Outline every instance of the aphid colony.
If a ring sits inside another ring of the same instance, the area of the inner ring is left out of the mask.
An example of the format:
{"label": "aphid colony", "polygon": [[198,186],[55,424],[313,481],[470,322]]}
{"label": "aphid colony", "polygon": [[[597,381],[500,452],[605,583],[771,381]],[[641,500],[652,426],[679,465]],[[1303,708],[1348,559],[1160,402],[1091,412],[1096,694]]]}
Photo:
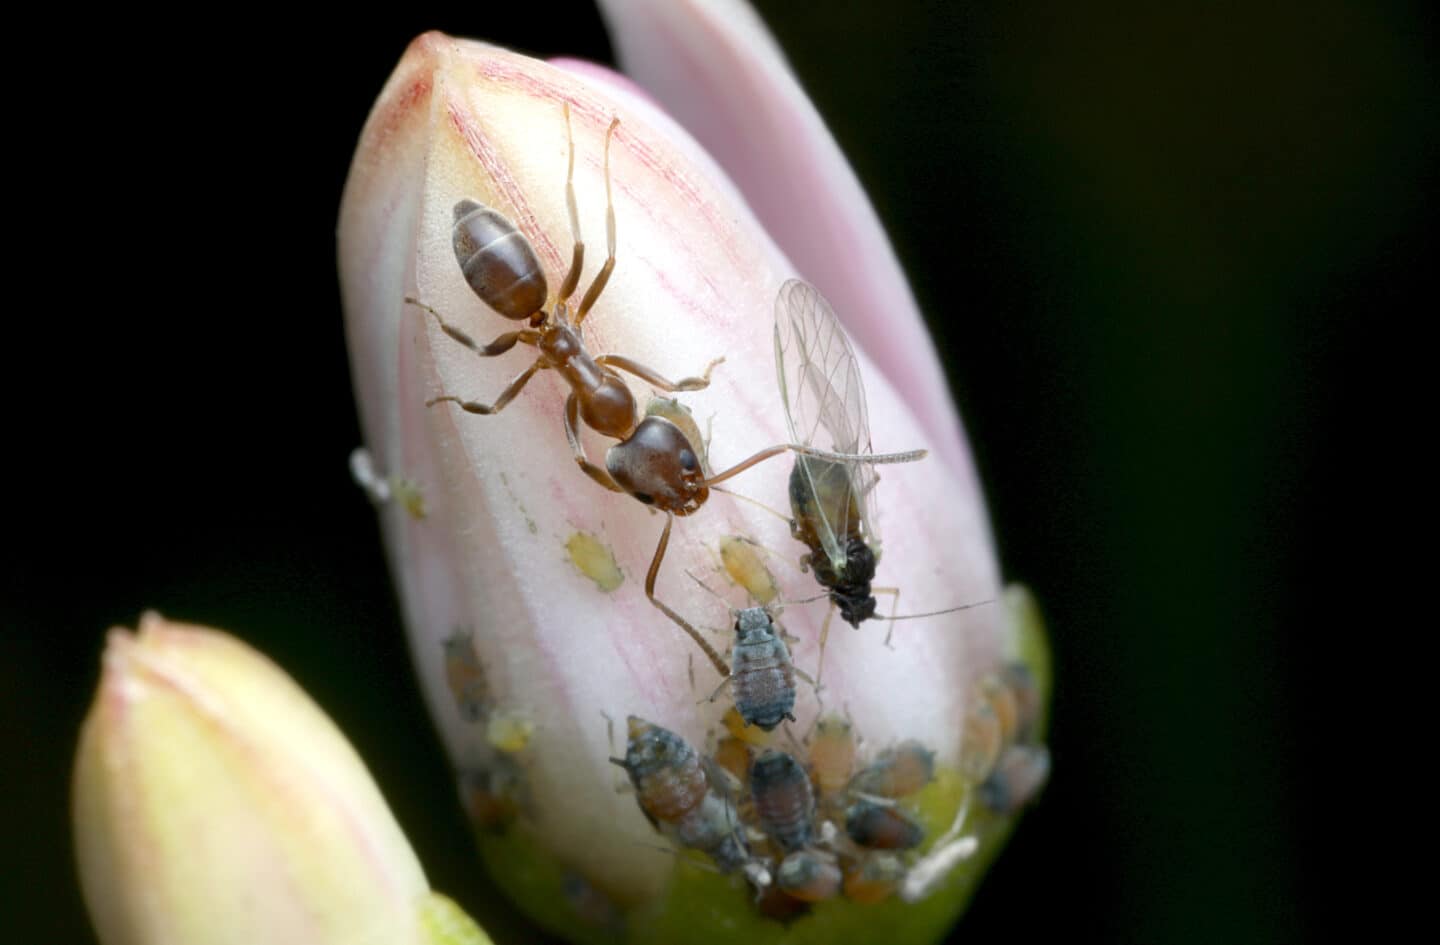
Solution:
{"label": "aphid colony", "polygon": [[[553,300],[537,255],[523,234],[499,212],[467,198],[454,205],[453,250],[465,282],[491,310],[524,326],[481,345],[428,304],[412,299],[448,337],[484,359],[523,345],[536,349],[537,358],[488,404],[445,393],[427,404],[453,403],[471,414],[497,414],[542,370],[554,370],[570,388],[562,411],[564,431],[578,467],[593,482],[663,512],[666,517],[643,585],[647,598],[700,648],[722,679],[734,703],[727,734],[703,757],[677,734],[631,715],[624,757],[610,759],[627,771],[640,811],[677,846],[704,854],[719,871],[746,876],[766,913],[783,916],[838,895],[859,902],[879,902],[901,889],[930,837],[909,802],[935,777],[933,753],[914,741],[891,746],[862,761],[851,723],[832,714],[820,719],[803,743],[791,738],[793,753],[759,745],[756,735],[795,719],[796,680],[810,678],[795,666],[777,622],[780,590],[745,539],[727,539],[719,549],[727,571],[763,605],[731,611],[735,640],[727,661],[688,620],[658,598],[654,590],[676,518],[699,512],[714,486],[787,451],[796,455],[788,486],[792,536],[807,548],[799,566],[812,573],[836,612],[853,627],[877,617],[875,593],[899,591],[872,587],[880,549],[875,523],[875,464],[918,461],[925,451],[873,454],[859,363],[832,309],[813,287],[792,278],[777,293],[774,332],[777,378],[792,441],[766,448],[716,473],[710,469],[707,445],[686,408],[672,400],[654,400],[642,415],[620,371],[668,393],[704,390],[719,357],[699,376],[672,382],[651,368],[618,354],[590,355],[581,326],[601,296],[616,263],[615,215],[610,193],[609,156],[618,118],[605,131],[608,258],[578,304],[572,307],[584,260],[573,181],[575,148],[571,139],[565,192],[573,239],[573,259]],[[980,682],[966,711],[960,773],[982,806],[1000,815],[1016,810],[1038,791],[1048,771],[1048,755],[1034,737],[1039,697],[1027,671],[1019,664]],[[459,712],[469,722],[487,721],[483,677],[465,638],[447,651],[447,673]],[[502,762],[475,773],[473,804],[493,817],[514,815],[515,766]],[[581,424],[614,441],[602,467],[590,461],[580,437]],[[526,731],[489,734],[503,762],[529,739]],[[830,622],[828,615],[819,637],[818,681]]]}
{"label": "aphid colony", "polygon": [[[628,772],[639,807],[651,824],[681,847],[705,854],[719,872],[742,874],[754,889],[759,909],[778,918],[792,916],[812,903],[840,896],[859,902],[878,902],[900,891],[930,837],[911,802],[936,776],[934,753],[914,740],[890,746],[862,762],[853,724],[833,714],[820,717],[805,743],[793,742],[790,751],[758,746],[760,739],[735,716],[726,717],[729,733],[718,739],[713,753],[705,758],[674,732],[631,715],[625,757],[610,759]],[[1013,813],[1039,789],[1049,759],[1044,749],[1025,740],[1037,723],[1038,700],[1029,672],[1018,664],[980,682],[964,723],[968,741],[962,751],[962,774],[977,802],[974,818]],[[985,720],[973,726],[970,718],[978,711]]]}

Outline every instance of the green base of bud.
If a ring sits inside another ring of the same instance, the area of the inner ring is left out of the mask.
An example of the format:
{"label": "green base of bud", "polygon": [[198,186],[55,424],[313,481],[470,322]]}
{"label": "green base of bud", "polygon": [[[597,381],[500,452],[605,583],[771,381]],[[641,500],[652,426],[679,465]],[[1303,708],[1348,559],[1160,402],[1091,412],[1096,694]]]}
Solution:
{"label": "green base of bud", "polygon": [[[893,945],[928,945],[939,940],[955,922],[1018,818],[992,815],[972,799],[963,832],[979,841],[975,850],[936,881],[934,888],[916,902],[904,902],[897,893],[878,903],[859,903],[840,898],[815,904],[809,912],[785,924],[756,913],[752,889],[738,876],[723,876],[679,853],[667,892],[656,901],[609,915],[577,901],[576,878],[542,848],[532,833],[519,824],[500,834],[489,833],[479,836],[483,860],[495,881],[519,908],[548,931],[582,945],[665,945],[679,941],[703,945],[730,945],[742,941],[750,945],[839,945],[884,941]],[[920,859],[931,853],[952,827],[971,787],[953,770],[939,768],[932,783],[912,797],[912,809],[931,841],[919,849]]]}

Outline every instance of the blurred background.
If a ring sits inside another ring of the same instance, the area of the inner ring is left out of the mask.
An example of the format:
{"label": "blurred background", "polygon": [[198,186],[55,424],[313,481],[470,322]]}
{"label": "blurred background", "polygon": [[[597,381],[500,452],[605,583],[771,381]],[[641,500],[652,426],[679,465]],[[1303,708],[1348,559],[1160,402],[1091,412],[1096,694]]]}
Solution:
{"label": "blurred background", "polygon": [[[1206,5],[1034,3],[836,0],[823,4],[756,2],[870,192],[939,341],[985,483],[1006,574],[1033,586],[1046,611],[1057,661],[1051,784],[983,885],[954,940],[1064,933],[1114,942],[1286,941],[1324,937],[1347,894],[1335,863],[1337,773],[1363,771],[1343,730],[1352,715],[1375,619],[1368,597],[1386,573],[1363,534],[1404,489],[1389,473],[1390,384],[1411,341],[1403,322],[1432,278],[1422,235],[1435,194],[1436,60],[1424,7],[1353,0]],[[2,812],[9,855],[3,923],[17,941],[92,942],[73,873],[68,826],[69,755],[96,680],[104,631],[148,608],[240,634],[288,669],[344,729],[368,762],[437,886],[496,924],[443,759],[417,696],[371,509],[347,477],[346,455],[358,443],[334,268],[334,220],[349,158],[370,104],[410,38],[432,27],[532,52],[614,62],[600,19],[587,2],[417,5],[318,26],[269,20],[187,35],[136,21],[90,24],[88,37],[68,41],[18,105],[55,128],[34,141],[61,174],[38,244],[59,268],[19,274],[37,304],[22,318],[15,367],[5,383],[15,446],[6,459],[12,542],[0,602],[0,749],[8,760]]]}

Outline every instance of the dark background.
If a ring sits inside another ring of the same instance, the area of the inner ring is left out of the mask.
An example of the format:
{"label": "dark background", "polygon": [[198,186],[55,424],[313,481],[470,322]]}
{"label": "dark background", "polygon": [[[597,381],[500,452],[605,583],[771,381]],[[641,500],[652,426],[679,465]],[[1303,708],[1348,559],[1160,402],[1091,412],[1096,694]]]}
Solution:
{"label": "dark background", "polygon": [[[1327,0],[1191,9],[1131,1],[1098,13],[1067,4],[767,1],[758,3],[871,194],[936,331],[983,475],[1007,573],[1032,585],[1047,612],[1058,665],[1053,717],[1054,780],[986,881],[955,936],[990,941],[1052,933],[1116,941],[1286,941],[1324,936],[1348,895],[1335,806],[1370,770],[1346,722],[1381,727],[1389,688],[1409,678],[1386,650],[1371,604],[1387,571],[1367,531],[1407,497],[1391,432],[1416,296],[1434,268],[1421,232],[1434,194],[1435,62],[1417,6]],[[317,26],[273,20],[185,34],[180,24],[102,23],[40,49],[47,62],[19,86],[24,151],[52,175],[12,179],[12,196],[42,202],[35,262],[12,274],[6,476],[12,523],[0,604],[0,746],[5,762],[6,928],[17,942],[91,941],[73,874],[67,813],[69,754],[95,682],[104,630],[150,608],[243,635],[286,667],[339,723],[366,758],[439,889],[490,915],[446,768],[416,695],[371,510],[347,479],[346,455],[358,442],[335,278],[333,224],[349,156],[372,100],[411,36],[432,27],[537,53],[611,60],[599,18],[585,3],[406,7]]]}

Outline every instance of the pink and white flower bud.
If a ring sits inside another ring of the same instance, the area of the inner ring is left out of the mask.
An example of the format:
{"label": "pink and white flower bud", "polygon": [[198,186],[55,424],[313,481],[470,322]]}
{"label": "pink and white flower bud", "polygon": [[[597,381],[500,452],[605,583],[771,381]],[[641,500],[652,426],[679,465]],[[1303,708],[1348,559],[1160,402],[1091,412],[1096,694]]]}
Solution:
{"label": "pink and white flower bud", "polygon": [[[608,161],[618,239],[615,273],[583,327],[589,352],[633,358],[671,379],[692,376],[723,355],[708,389],[677,395],[709,436],[709,466],[717,471],[789,437],[775,378],[773,327],[777,292],[798,270],[766,232],[720,167],[648,98],[587,68],[561,69],[487,45],[430,33],[413,42],[375,104],[358,146],[339,215],[339,265],[371,482],[405,482],[424,503],[381,502],[380,513],[417,664],[434,717],[483,823],[513,824],[622,910],[663,896],[675,867],[632,796],[619,791],[612,757],[625,754],[625,718],[635,716],[662,726],[703,752],[712,749],[728,697],[707,701],[721,680],[694,644],[646,599],[643,584],[664,520],[628,495],[609,493],[579,471],[563,430],[563,406],[569,389],[555,371],[542,371],[499,413],[479,417],[431,400],[444,394],[489,403],[537,356],[524,344],[499,357],[480,358],[451,339],[410,297],[426,303],[481,344],[518,326],[487,307],[466,284],[452,249],[453,207],[466,198],[497,209],[534,245],[553,297],[571,258],[572,237],[565,199],[568,103],[575,153],[574,180],[586,257],[582,291],[605,259],[605,135],[618,117]],[[923,742],[941,766],[956,767],[973,683],[1014,654],[1004,607],[988,606],[895,625],[892,649],[884,646],[885,623],[833,624],[824,663],[824,705],[847,710],[868,746]],[[956,465],[934,454],[923,462],[882,468],[884,551],[877,584],[901,587],[899,613],[927,611],[1001,597],[984,508],[966,458]],[[805,549],[789,535],[787,487],[789,455],[758,465],[725,485],[784,514],[716,492],[696,514],[679,520],[658,583],[658,596],[726,647],[731,619],[724,606],[684,574],[687,570],[739,607],[748,601],[719,568],[721,541],[739,535],[775,553],[767,559],[786,600],[813,597],[820,589],[797,565]],[[860,349],[876,452],[938,447],[933,432]],[[786,608],[794,664],[813,675],[827,602]],[[816,693],[802,684],[793,729],[803,735],[822,712]],[[609,441],[587,430],[581,435],[591,460],[602,467]],[[895,300],[898,320],[915,319],[909,295]],[[916,364],[932,365],[931,349],[916,343]],[[642,408],[651,391],[630,379]]]}

